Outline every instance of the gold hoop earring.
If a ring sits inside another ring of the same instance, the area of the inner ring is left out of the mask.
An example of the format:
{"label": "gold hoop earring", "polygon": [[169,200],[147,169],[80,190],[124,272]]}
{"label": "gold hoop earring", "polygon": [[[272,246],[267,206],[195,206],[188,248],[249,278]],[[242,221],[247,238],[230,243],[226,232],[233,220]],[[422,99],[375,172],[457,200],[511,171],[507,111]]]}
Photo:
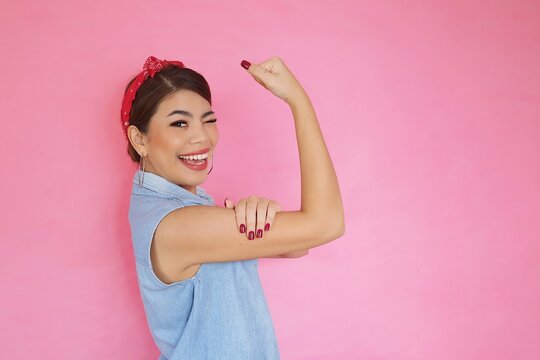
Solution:
{"label": "gold hoop earring", "polygon": [[[140,156],[139,167],[139,186],[143,187],[144,177],[144,171],[145,163],[143,157],[144,159],[144,156]],[[142,171],[141,168],[141,161],[142,163]],[[142,180],[141,177],[141,172],[142,174]]]}
{"label": "gold hoop earring", "polygon": [[212,154],[212,166],[210,170],[207,174],[208,174],[212,171],[214,164],[214,159]]}

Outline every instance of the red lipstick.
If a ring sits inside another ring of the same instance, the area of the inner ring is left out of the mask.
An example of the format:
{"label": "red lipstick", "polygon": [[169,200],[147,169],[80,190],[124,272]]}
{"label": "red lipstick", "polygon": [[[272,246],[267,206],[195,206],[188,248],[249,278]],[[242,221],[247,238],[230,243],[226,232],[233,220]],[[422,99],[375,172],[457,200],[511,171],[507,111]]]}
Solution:
{"label": "red lipstick", "polygon": [[195,155],[207,153],[210,150],[207,148],[205,149],[204,149],[194,152],[183,154],[178,155],[180,156],[184,156]]}

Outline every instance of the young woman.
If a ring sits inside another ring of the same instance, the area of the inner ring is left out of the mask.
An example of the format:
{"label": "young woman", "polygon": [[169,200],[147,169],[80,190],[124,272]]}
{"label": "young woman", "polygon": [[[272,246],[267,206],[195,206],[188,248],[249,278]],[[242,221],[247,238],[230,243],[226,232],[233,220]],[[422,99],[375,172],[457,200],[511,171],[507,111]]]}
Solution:
{"label": "young woman", "polygon": [[218,139],[218,122],[211,106],[210,88],[203,76],[178,61],[168,61],[149,56],[141,72],[127,86],[121,113],[123,129],[128,140],[128,155],[140,165],[133,178],[129,215],[139,287],[151,334],[161,353],[160,359],[232,359],[236,360],[280,359],[274,328],[258,274],[258,257],[297,257],[306,254],[310,248],[322,245],[342,236],[345,228],[343,207],[337,179],[311,102],[306,92],[281,59],[273,57],[259,64],[251,64],[244,60],[241,64],[258,83],[289,105],[294,119],[301,168],[301,208],[294,211],[282,211],[277,203],[265,198],[252,196],[241,201],[235,206],[229,202],[224,208],[216,206],[211,196],[200,186],[208,176],[207,163],[216,150]]}

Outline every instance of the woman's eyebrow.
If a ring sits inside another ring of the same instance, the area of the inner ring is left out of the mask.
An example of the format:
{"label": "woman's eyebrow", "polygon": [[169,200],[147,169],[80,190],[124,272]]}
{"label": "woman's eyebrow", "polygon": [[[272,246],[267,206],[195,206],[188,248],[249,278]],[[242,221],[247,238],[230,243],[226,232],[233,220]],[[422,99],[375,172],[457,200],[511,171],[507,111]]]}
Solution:
{"label": "woman's eyebrow", "polygon": [[[174,114],[178,114],[187,116],[193,118],[193,114],[187,111],[183,110],[175,110],[173,111],[167,115],[167,117],[172,115]],[[201,119],[209,115],[214,114],[214,112],[212,111],[208,111],[201,116]]]}

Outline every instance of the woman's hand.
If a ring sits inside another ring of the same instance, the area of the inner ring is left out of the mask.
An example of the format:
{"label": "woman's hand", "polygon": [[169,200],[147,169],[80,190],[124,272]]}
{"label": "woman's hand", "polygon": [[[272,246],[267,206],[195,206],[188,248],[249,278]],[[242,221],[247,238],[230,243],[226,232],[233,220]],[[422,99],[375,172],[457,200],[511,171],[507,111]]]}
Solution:
{"label": "woman's hand", "polygon": [[247,70],[253,77],[256,81],[276,96],[282,99],[289,104],[299,97],[307,96],[302,86],[285,64],[282,59],[276,56],[274,56],[269,59],[259,64],[253,63],[251,64],[245,60],[242,62],[242,66],[248,66]]}
{"label": "woman's hand", "polygon": [[263,236],[263,230],[268,231],[273,223],[276,212],[281,211],[281,206],[276,202],[265,198],[253,196],[239,200],[236,205],[228,198],[224,200],[224,206],[227,208],[235,209],[237,225],[241,233],[245,233],[249,240],[253,240],[255,235],[260,238]]}

